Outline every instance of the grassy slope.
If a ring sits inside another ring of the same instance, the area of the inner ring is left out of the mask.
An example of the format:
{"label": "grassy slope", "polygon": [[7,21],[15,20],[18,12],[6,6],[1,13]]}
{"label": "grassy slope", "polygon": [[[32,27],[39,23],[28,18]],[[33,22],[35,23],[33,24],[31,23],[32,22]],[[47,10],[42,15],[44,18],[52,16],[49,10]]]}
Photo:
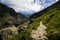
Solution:
{"label": "grassy slope", "polygon": [[58,3],[57,5],[50,10],[50,11],[44,13],[46,14],[44,14],[40,17],[43,22],[47,27],[47,31],[49,40],[60,40],[59,37],[60,39],[60,5]]}
{"label": "grassy slope", "polygon": [[[37,13],[32,15],[31,17],[33,20],[32,24],[34,25],[30,27],[34,28],[32,29],[37,29],[38,26],[40,22],[38,21],[43,21],[43,24],[47,26],[47,33],[48,35],[47,36],[49,40],[60,40],[60,2],[57,3],[46,9],[41,12],[38,12],[38,15]],[[40,13],[40,14],[39,15],[39,13]]]}
{"label": "grassy slope", "polygon": [[[19,40],[18,38],[20,38],[20,40],[29,40],[29,39],[32,40],[32,38],[30,37],[30,33],[33,29],[37,29],[38,26],[39,26],[40,21],[43,21],[43,24],[47,26],[47,33],[49,34],[47,36],[49,38],[49,40],[59,40],[60,37],[60,6],[58,2],[57,4],[53,5],[53,7],[51,7],[44,11],[42,13],[40,12],[42,15],[39,15],[39,12],[38,15],[37,15],[38,17],[35,16],[36,18],[33,18],[30,21],[29,25],[27,24],[30,27],[28,29],[24,30],[18,34],[20,34],[15,37],[15,38],[12,38],[12,40],[15,39],[15,40]],[[26,35],[24,35],[25,33]],[[39,16],[38,15],[39,15]],[[34,17],[34,16],[33,17]]]}

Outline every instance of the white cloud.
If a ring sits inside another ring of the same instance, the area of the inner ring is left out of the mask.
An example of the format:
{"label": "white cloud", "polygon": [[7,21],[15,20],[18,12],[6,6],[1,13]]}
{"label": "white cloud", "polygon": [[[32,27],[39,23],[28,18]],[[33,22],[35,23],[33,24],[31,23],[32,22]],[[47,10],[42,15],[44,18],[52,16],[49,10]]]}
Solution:
{"label": "white cloud", "polygon": [[[45,6],[41,4],[38,3],[41,3],[40,0],[1,0],[1,3],[3,3],[14,9],[15,9],[16,12],[19,12],[30,11],[30,12],[33,11],[37,12],[42,10],[42,8],[43,10]],[[51,4],[47,3],[46,4],[45,3],[46,7]],[[52,3],[57,1],[59,0],[54,0],[56,1],[50,2]],[[43,3],[46,1],[47,0],[43,0]],[[37,1],[34,3],[32,2]],[[51,1],[52,1],[53,0],[51,0]],[[47,4],[48,4],[48,5],[47,6]],[[42,0],[41,0],[41,1],[42,1]]]}

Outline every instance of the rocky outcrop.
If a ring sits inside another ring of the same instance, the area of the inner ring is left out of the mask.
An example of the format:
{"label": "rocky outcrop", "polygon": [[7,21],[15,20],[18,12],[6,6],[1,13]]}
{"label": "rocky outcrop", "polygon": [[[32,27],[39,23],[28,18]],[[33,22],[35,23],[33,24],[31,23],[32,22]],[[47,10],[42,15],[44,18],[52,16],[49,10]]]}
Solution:
{"label": "rocky outcrop", "polygon": [[18,32],[18,28],[17,28],[14,26],[6,28],[0,30],[1,39],[3,40],[7,40],[15,34],[19,33]]}

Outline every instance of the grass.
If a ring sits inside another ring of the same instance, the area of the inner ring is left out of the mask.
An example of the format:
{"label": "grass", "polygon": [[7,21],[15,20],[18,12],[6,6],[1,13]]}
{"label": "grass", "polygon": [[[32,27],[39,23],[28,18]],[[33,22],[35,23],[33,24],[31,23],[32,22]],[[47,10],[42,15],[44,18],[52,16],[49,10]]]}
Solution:
{"label": "grass", "polygon": [[44,23],[47,27],[47,31],[49,40],[59,40],[60,36],[60,5],[56,5],[58,6],[54,8],[44,14],[40,17],[43,22],[43,25]]}
{"label": "grass", "polygon": [[[20,28],[26,25],[28,26],[28,29],[23,30],[18,34],[14,35],[10,40],[20,40],[18,39],[23,40],[32,40],[31,36],[31,32],[32,30],[36,30],[39,26],[40,25],[40,21],[42,21],[45,26],[46,24],[47,28],[47,33],[48,35],[47,36],[49,40],[60,40],[60,5],[55,4],[57,5],[51,8],[48,8],[50,9],[45,12],[42,12],[44,13],[40,16],[34,19],[31,19],[29,23],[28,21],[27,24],[22,24],[21,26],[17,26]],[[32,22],[31,23],[31,21],[32,21]]]}
{"label": "grass", "polygon": [[4,23],[8,21],[11,17],[7,12],[5,16],[4,14],[4,16],[0,18],[0,29],[4,28]]}
{"label": "grass", "polygon": [[[29,27],[27,30],[25,30],[25,32],[22,31],[24,33],[20,34],[20,36],[24,37],[25,38],[25,40],[29,40],[29,38],[31,38],[31,34],[27,34],[27,33],[31,33],[32,30],[36,30],[39,26],[40,25],[40,21],[42,21],[43,22],[43,24],[47,26],[47,33],[48,35],[47,36],[49,40],[60,40],[60,5],[57,5],[57,7],[55,6],[53,8],[49,8],[49,10],[46,11],[46,12],[43,12],[43,14],[40,16],[34,19],[32,19],[32,22],[30,21],[31,23],[29,25],[27,24]],[[25,32],[26,32],[26,34],[24,35]],[[29,37],[27,38],[26,35]],[[22,35],[23,35],[23,36]],[[25,36],[25,37],[24,36]],[[23,40],[23,39],[22,40]]]}

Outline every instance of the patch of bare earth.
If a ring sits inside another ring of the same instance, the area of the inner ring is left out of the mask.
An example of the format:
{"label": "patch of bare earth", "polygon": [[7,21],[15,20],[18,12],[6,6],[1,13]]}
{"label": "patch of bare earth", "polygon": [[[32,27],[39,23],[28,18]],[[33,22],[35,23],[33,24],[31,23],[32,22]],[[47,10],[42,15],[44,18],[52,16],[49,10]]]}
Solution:
{"label": "patch of bare earth", "polygon": [[45,25],[44,26],[41,20],[40,25],[37,30],[32,30],[31,35],[31,36],[33,39],[34,40],[47,40],[48,38],[46,36],[47,34],[46,29],[47,29]]}

